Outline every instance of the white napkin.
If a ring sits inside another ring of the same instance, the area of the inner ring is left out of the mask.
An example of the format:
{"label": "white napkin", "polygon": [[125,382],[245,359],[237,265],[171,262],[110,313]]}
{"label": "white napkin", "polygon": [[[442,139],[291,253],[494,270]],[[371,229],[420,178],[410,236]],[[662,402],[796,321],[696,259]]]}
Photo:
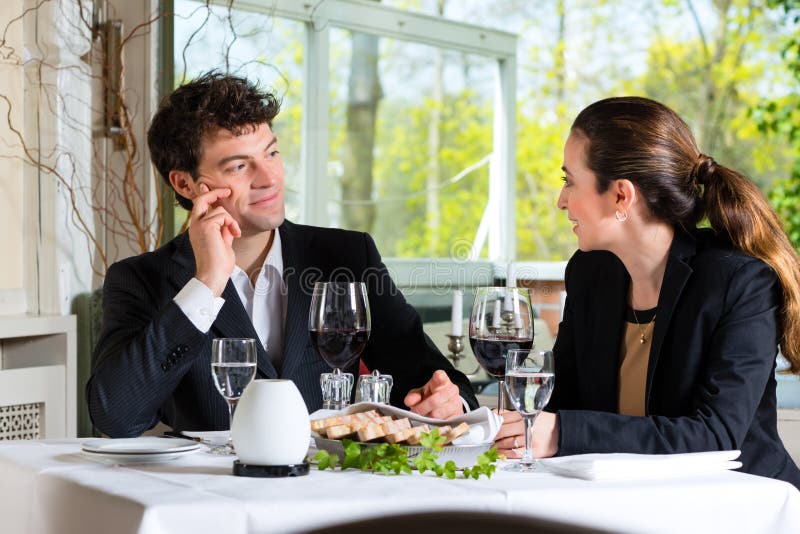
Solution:
{"label": "white napkin", "polygon": [[740,450],[656,455],[622,453],[608,454],[588,454],[542,459],[538,461],[548,470],[559,475],[590,480],[627,480],[660,478],[718,472],[741,467],[742,463],[734,460],[740,456]]}
{"label": "white napkin", "polygon": [[390,415],[396,418],[408,418],[414,427],[423,424],[455,426],[463,422],[469,423],[470,427],[469,433],[453,440],[453,445],[474,445],[492,442],[499,431],[503,421],[501,417],[494,413],[488,407],[482,407],[464,414],[448,419],[435,419],[421,416],[412,412],[384,404],[368,403],[356,403],[341,411],[329,410],[318,410],[311,414],[311,420],[321,419],[343,413],[345,414],[362,412],[374,409],[383,415]]}

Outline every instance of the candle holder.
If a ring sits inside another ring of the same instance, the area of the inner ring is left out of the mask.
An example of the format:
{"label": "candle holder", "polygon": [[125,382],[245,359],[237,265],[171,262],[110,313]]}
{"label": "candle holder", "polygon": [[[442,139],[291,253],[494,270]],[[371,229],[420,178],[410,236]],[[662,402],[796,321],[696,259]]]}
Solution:
{"label": "candle holder", "polygon": [[492,334],[499,335],[508,335],[515,338],[519,336],[520,329],[522,331],[522,326],[518,324],[519,313],[515,313],[511,310],[505,310],[501,312],[500,317],[502,321],[500,325],[494,325],[488,328]]}
{"label": "candle holder", "polygon": [[467,357],[461,354],[464,348],[463,335],[458,336],[451,334],[445,335],[449,338],[448,349],[450,351],[449,358],[454,362],[454,367],[458,368],[458,362]]}
{"label": "candle holder", "polygon": [[[453,361],[454,368],[459,368],[459,362],[467,358],[466,354],[462,354],[464,348],[463,335],[445,334],[449,338],[448,349],[451,353],[447,356]],[[470,373],[463,371],[466,375],[472,375],[478,372],[480,367],[476,365],[476,368]]]}

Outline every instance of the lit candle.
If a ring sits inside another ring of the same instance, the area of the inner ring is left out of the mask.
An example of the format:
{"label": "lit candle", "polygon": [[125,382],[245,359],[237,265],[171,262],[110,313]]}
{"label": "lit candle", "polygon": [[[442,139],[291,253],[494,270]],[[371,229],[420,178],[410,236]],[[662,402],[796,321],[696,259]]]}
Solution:
{"label": "lit candle", "polygon": [[518,291],[515,291],[514,298],[513,308],[515,323],[515,328],[522,328],[522,317],[520,307],[520,296]]}
{"label": "lit candle", "polygon": [[459,290],[455,290],[453,294],[452,310],[451,314],[452,330],[451,334],[454,336],[461,336],[463,333],[463,291]]}
{"label": "lit candle", "polygon": [[[512,262],[508,262],[507,268],[506,287],[509,288],[516,288],[516,279],[514,269]],[[504,299],[503,310],[506,311],[513,312],[514,310],[513,296],[511,291],[507,291]]]}

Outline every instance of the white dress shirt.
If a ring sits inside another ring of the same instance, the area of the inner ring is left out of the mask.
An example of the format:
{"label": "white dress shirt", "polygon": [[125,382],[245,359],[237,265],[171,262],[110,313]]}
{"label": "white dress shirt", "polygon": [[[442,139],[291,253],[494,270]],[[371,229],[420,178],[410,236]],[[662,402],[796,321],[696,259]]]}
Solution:
{"label": "white dress shirt", "polygon": [[[247,313],[250,318],[260,342],[273,362],[278,368],[283,356],[283,333],[286,317],[288,293],[283,277],[283,260],[280,233],[275,229],[272,245],[261,268],[255,277],[255,286],[249,276],[238,265],[234,267],[231,280]],[[192,278],[174,298],[174,301],[199,331],[207,333],[225,301],[222,297],[214,297],[210,289],[196,278]]]}

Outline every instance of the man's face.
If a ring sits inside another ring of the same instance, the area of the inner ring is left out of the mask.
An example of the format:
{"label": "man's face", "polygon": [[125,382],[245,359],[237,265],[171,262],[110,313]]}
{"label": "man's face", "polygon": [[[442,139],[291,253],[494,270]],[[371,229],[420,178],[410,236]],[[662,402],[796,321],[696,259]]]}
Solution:
{"label": "man's face", "polygon": [[271,230],[278,227],[284,220],[284,172],[277,146],[277,140],[267,124],[261,124],[254,131],[235,136],[230,131],[222,129],[206,134],[201,143],[202,154],[198,169],[198,177],[194,185],[198,194],[200,185],[204,183],[211,189],[230,188],[231,194],[226,198],[220,199],[217,204],[223,207],[239,224],[243,237]]}

